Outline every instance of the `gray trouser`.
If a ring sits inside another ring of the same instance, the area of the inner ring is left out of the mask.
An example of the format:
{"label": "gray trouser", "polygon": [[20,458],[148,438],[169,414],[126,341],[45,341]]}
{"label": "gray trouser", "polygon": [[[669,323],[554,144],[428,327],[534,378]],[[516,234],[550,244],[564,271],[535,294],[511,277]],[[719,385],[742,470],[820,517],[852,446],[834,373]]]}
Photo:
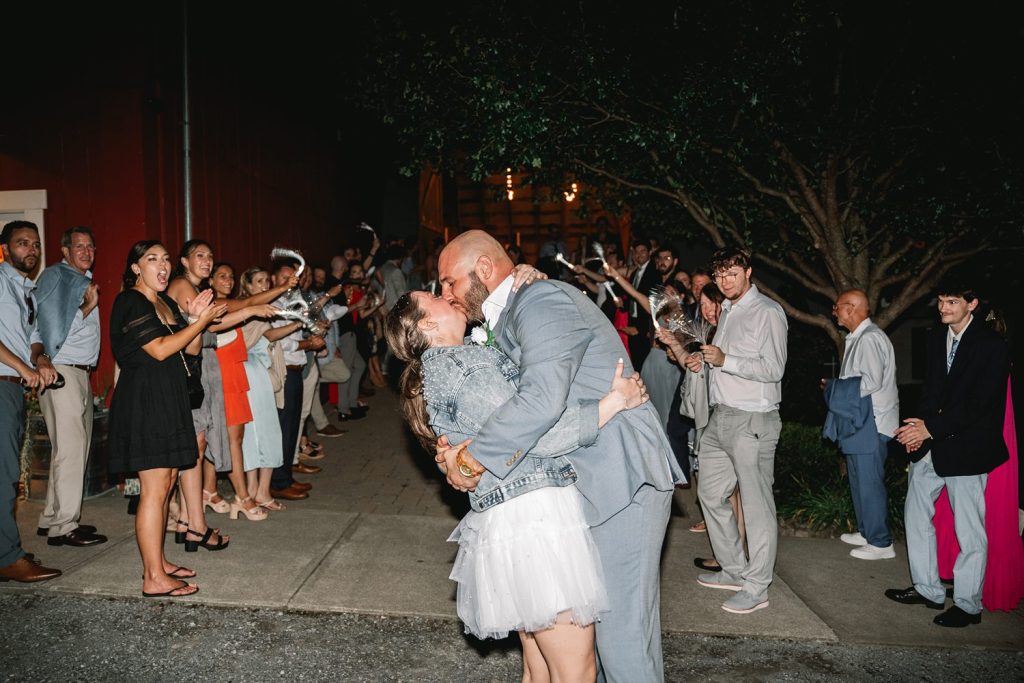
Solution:
{"label": "gray trouser", "polygon": [[65,377],[66,385],[58,390],[46,390],[40,397],[40,407],[46,423],[51,445],[51,459],[45,506],[39,518],[39,527],[48,529],[50,537],[62,536],[76,529],[81,512],[85,474],[91,441],[93,424],[93,401],[88,372],[67,365],[57,364],[55,369]]}
{"label": "gray trouser", "polygon": [[[715,409],[703,434],[700,446],[698,492],[712,547],[724,573],[741,582],[742,589],[756,597],[763,596],[772,581],[777,549],[778,529],[773,491],[775,451],[781,428],[778,410],[765,413],[751,412],[720,405]],[[739,486],[750,560],[745,557],[736,518],[728,498]]]}
{"label": "gray trouser", "polygon": [[338,413],[350,413],[352,407],[357,406],[360,382],[366,367],[366,362],[358,352],[355,332],[346,332],[340,336],[338,347],[345,363],[350,370],[351,375],[347,382],[339,383],[338,390]]}
{"label": "gray trouser", "polygon": [[601,558],[609,601],[610,611],[602,615],[596,626],[596,643],[599,673],[598,680],[614,683],[643,683],[664,681],[661,638],[659,566],[661,551],[671,510],[671,492],[659,491],[650,486],[644,486],[637,492],[629,506],[591,530]]}
{"label": "gray trouser", "polygon": [[25,555],[21,547],[20,536],[15,517],[16,488],[20,477],[20,453],[25,421],[24,394],[22,387],[14,382],[0,381],[0,569],[13,563]]}
{"label": "gray trouser", "polygon": [[954,517],[955,533],[961,550],[954,564],[954,604],[969,614],[979,614],[982,608],[981,602],[987,555],[987,537],[985,527],[985,488],[988,474],[942,478],[935,473],[930,453],[921,460],[910,465],[907,497],[905,505],[905,525],[911,576],[917,592],[932,602],[944,602],[946,594],[938,573],[936,535],[932,520],[935,512],[935,502],[944,486],[947,490]]}

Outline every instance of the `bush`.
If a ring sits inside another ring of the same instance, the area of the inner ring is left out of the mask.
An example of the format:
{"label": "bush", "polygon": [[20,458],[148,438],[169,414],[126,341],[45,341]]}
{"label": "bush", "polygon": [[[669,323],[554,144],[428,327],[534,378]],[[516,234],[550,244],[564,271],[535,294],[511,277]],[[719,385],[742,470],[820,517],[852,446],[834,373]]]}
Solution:
{"label": "bush", "polygon": [[[856,529],[856,520],[845,467],[845,461],[838,447],[821,438],[821,427],[784,421],[776,451],[775,466],[775,494],[778,516],[784,524],[841,534]],[[886,481],[891,528],[895,534],[903,530],[903,508],[907,485],[907,456],[891,450],[886,463]]]}

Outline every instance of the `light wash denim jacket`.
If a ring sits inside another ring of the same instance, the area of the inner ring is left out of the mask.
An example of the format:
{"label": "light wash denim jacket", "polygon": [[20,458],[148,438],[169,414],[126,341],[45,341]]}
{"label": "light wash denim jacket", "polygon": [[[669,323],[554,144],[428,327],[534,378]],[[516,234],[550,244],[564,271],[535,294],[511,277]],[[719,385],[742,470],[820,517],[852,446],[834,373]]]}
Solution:
{"label": "light wash denim jacket", "polygon": [[[497,348],[477,345],[429,348],[423,355],[423,392],[430,425],[437,436],[446,436],[453,445],[475,436],[494,410],[517,392],[519,368]],[[486,470],[474,491],[469,493],[471,508],[481,512],[508,499],[542,487],[573,485],[577,479],[576,471],[564,454],[594,443],[598,435],[598,400],[586,400],[567,408],[559,420],[503,480]],[[519,456],[510,444],[510,458]]]}

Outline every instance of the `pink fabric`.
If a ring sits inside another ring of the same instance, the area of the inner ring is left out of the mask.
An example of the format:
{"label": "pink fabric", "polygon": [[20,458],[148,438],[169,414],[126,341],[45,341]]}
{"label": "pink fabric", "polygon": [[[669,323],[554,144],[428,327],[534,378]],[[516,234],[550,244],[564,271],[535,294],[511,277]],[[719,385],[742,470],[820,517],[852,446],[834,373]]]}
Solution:
{"label": "pink fabric", "polygon": [[[1008,381],[1004,433],[1004,437],[1009,453],[1009,459],[989,474],[985,494],[988,553],[982,601],[988,611],[1013,611],[1024,596],[1024,544],[1018,532],[1018,452],[1011,392]],[[936,529],[939,576],[947,579],[953,577],[953,566],[960,549],[955,534],[952,512],[947,493],[944,488],[936,503],[936,512],[933,522]]]}
{"label": "pink fabric", "polygon": [[[613,324],[616,329],[620,329],[628,324],[628,314],[623,308],[617,308],[614,313]],[[620,331],[618,334],[626,350],[627,358],[629,355],[629,350],[628,335]]]}

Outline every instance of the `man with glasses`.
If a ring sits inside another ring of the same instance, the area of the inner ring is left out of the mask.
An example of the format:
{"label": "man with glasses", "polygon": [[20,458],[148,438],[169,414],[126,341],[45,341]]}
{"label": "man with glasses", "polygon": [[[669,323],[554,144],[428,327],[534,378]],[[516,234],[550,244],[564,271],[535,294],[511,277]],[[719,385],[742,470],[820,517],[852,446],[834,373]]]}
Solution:
{"label": "man with glasses", "polygon": [[842,542],[856,546],[850,553],[852,557],[864,560],[893,559],[895,555],[888,520],[888,504],[885,483],[885,465],[889,443],[899,424],[899,403],[895,372],[895,356],[892,343],[883,331],[870,320],[868,298],[862,290],[852,289],[840,293],[833,307],[833,314],[839,324],[848,331],[839,379],[826,381],[825,394],[830,413],[826,425],[826,436],[838,442],[846,458],[848,477],[858,528],[857,532],[840,535]]}
{"label": "man with glasses", "polygon": [[16,489],[20,476],[20,454],[25,418],[24,386],[41,391],[56,380],[56,373],[49,359],[43,352],[43,344],[36,328],[35,284],[29,277],[38,265],[41,251],[39,233],[35,224],[25,221],[14,221],[5,225],[0,233],[0,249],[4,258],[0,268],[0,340],[0,581],[36,582],[54,578],[62,574],[59,570],[43,567],[23,551],[15,518]]}
{"label": "man with glasses", "polygon": [[87,227],[71,227],[62,236],[63,261],[46,269],[38,278],[36,294],[39,308],[38,330],[46,352],[52,356],[52,363],[65,380],[65,386],[58,391],[46,391],[40,397],[40,407],[46,422],[52,449],[45,507],[39,519],[38,535],[48,535],[48,545],[83,547],[104,543],[108,538],[96,533],[95,527],[78,524],[81,513],[86,464],[88,460],[93,426],[93,398],[90,375],[97,363],[100,347],[99,293],[97,284],[92,281],[92,268],[96,250],[93,232]]}
{"label": "man with glasses", "polygon": [[[704,513],[709,538],[722,571],[698,575],[700,585],[736,592],[721,607],[730,613],[745,614],[768,607],[767,590],[772,581],[777,548],[777,522],[773,492],[775,451],[781,427],[778,409],[781,399],[781,383],[787,357],[787,321],[781,306],[761,293],[751,281],[750,251],[728,247],[713,254],[712,269],[716,283],[726,298],[713,345],[705,345],[685,362],[689,371],[698,372],[702,362],[710,366],[710,400],[712,412],[701,442],[698,492]],[[736,487],[740,489],[749,555],[747,559],[729,499]]]}

